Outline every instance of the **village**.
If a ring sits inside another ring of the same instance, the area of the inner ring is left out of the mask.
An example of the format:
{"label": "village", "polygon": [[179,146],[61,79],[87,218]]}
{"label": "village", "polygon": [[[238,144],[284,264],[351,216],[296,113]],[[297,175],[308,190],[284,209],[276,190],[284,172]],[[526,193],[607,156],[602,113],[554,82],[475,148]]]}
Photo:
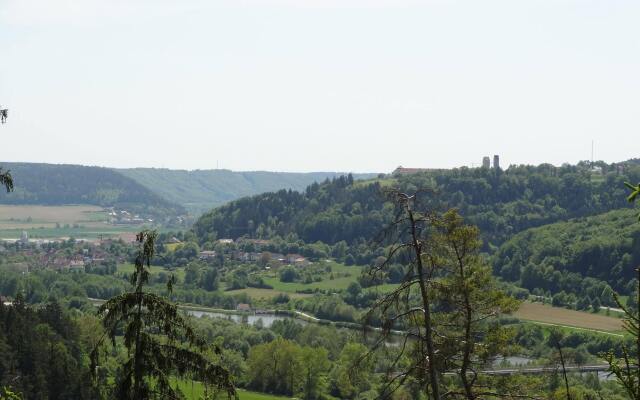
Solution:
{"label": "village", "polygon": [[91,272],[101,274],[114,274],[117,264],[127,261],[127,255],[125,249],[126,245],[121,239],[115,238],[91,240],[85,239],[29,239],[27,232],[23,232],[20,239],[2,239],[0,246],[0,254],[6,256],[6,263],[12,269],[22,273],[27,273],[39,269],[50,270],[58,272]]}
{"label": "village", "polygon": [[[8,255],[12,254],[21,256],[22,261],[10,262],[13,269],[26,273],[36,269],[45,269],[60,272],[86,272],[101,273],[95,270],[105,269],[104,274],[115,274],[117,264],[128,262],[135,246],[136,238],[136,233],[123,233],[113,237],[93,239],[76,239],[68,238],[46,239],[35,239],[29,238],[28,232],[24,231],[19,239],[3,239],[0,243],[0,254]],[[311,264],[311,261],[302,255],[294,253],[284,254],[261,250],[272,244],[269,240],[241,238],[236,241],[226,238],[217,240],[219,250],[205,250],[199,251],[196,258],[204,262],[213,262],[221,257],[231,262],[258,264],[266,270],[280,266],[289,265],[303,267]],[[172,249],[178,248],[185,243],[173,236],[165,240],[164,245],[168,245]],[[240,249],[248,246],[252,247],[255,251],[244,251]]]}
{"label": "village", "polygon": [[[252,239],[242,238],[235,241],[232,239],[224,238],[216,240],[218,244],[236,247],[245,247],[245,245],[249,245],[257,251],[244,251],[240,250],[226,251],[222,251],[232,260],[240,262],[254,262],[258,263],[268,270],[273,266],[286,265],[304,266],[312,264],[307,258],[299,254],[283,254],[275,252],[263,251],[258,251],[271,244],[271,241],[262,239]],[[199,259],[204,260],[212,260],[220,256],[220,252],[215,250],[204,250],[199,253]]]}

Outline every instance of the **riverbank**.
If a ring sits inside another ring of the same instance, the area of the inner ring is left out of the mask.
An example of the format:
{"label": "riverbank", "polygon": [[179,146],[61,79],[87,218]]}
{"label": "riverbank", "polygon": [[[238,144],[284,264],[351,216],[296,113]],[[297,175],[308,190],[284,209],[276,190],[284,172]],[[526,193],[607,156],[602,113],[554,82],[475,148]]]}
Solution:
{"label": "riverbank", "polygon": [[[246,322],[250,323],[262,320],[268,328],[274,320],[292,319],[307,323],[314,323],[322,325],[334,326],[340,328],[372,332],[382,332],[381,328],[362,325],[354,322],[336,321],[318,318],[306,313],[296,310],[284,310],[276,309],[249,311],[245,311],[222,309],[190,304],[179,304],[178,308],[186,312],[190,315],[197,317],[207,316],[214,317],[227,317],[237,322]],[[102,305],[106,300],[93,298],[87,298],[95,305]],[[404,331],[390,330],[391,335],[404,335]],[[234,315],[239,318],[233,318]]]}

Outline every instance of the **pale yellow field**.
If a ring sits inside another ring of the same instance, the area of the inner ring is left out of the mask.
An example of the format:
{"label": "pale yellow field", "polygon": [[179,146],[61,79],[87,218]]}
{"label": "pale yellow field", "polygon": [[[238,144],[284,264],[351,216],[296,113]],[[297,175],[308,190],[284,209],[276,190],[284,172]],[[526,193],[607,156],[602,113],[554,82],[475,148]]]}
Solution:
{"label": "pale yellow field", "polygon": [[586,329],[610,332],[619,332],[623,328],[621,319],[585,312],[576,311],[563,308],[554,307],[537,303],[530,303],[526,302],[521,305],[519,310],[514,314],[517,318],[554,325],[574,327]]}
{"label": "pale yellow field", "polygon": [[55,227],[56,223],[61,225],[68,224],[81,224],[85,226],[91,226],[104,225],[104,221],[108,219],[108,217],[101,207],[86,205],[50,206],[24,205],[0,205],[0,229],[23,229],[44,227],[49,228]]}

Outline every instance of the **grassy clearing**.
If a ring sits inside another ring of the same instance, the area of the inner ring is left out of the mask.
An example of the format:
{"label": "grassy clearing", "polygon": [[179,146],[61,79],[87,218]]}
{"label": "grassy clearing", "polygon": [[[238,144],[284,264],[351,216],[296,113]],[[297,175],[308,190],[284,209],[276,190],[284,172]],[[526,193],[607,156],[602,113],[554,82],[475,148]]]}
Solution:
{"label": "grassy clearing", "polygon": [[514,316],[522,320],[546,324],[600,331],[607,332],[616,332],[618,333],[622,331],[622,320],[618,318],[604,316],[596,314],[565,309],[537,303],[532,303],[524,302]]}
{"label": "grassy clearing", "polygon": [[354,183],[354,187],[364,187],[371,184],[375,183],[379,183],[381,187],[386,188],[396,186],[398,182],[396,178],[385,177],[381,179],[377,178],[362,180],[356,180]]}
{"label": "grassy clearing", "polygon": [[[346,290],[352,282],[358,282],[358,278],[366,267],[360,266],[347,266],[333,262],[331,264],[331,272],[322,275],[322,281],[309,283],[295,282],[281,282],[279,276],[278,270],[260,273],[265,283],[273,287],[273,289],[263,289],[251,288],[229,291],[226,293],[233,294],[246,293],[251,297],[255,299],[264,299],[268,300],[280,294],[285,293],[293,298],[297,298],[311,296],[311,294],[301,293],[300,292],[320,290],[327,291],[335,291]],[[396,284],[385,284],[365,289],[371,291],[376,291],[382,293],[395,289],[398,285]],[[302,270],[306,267],[299,267]]]}
{"label": "grassy clearing", "polygon": [[[192,400],[196,400],[204,398],[204,387],[200,382],[182,381],[176,381],[176,385],[184,394],[187,399]],[[240,389],[239,388],[238,393],[240,400],[281,400],[290,399],[287,397],[276,396],[263,393],[253,392]],[[219,399],[227,399],[223,396],[220,396]]]}
{"label": "grassy clearing", "polygon": [[255,300],[269,300],[281,294],[287,294],[291,298],[300,298],[312,296],[308,294],[294,293],[270,289],[256,288],[247,288],[243,289],[228,291],[224,293],[232,295],[245,293]]}
{"label": "grassy clearing", "polygon": [[[179,280],[183,281],[185,273],[184,268],[177,268],[173,270],[168,270],[163,267],[159,266],[155,266],[151,265],[150,270],[151,274],[157,274],[162,272],[168,274],[174,274]],[[130,263],[125,263],[117,265],[117,272],[120,274],[131,274],[135,269],[134,264]]]}
{"label": "grassy clearing", "polygon": [[288,397],[284,397],[266,394],[262,393],[239,390],[239,394],[240,400],[280,400],[289,399]]}
{"label": "grassy clearing", "polygon": [[[356,282],[358,278],[361,274],[364,267],[358,266],[347,266],[337,263],[331,263],[331,273],[325,273],[321,282],[314,282],[306,284],[301,282],[280,282],[278,271],[270,272],[263,275],[264,281],[278,291],[290,293],[295,293],[298,291],[313,290],[317,289],[324,290],[338,290],[347,289],[352,282]],[[335,278],[331,279],[332,275]],[[302,269],[305,267],[299,267]]]}
{"label": "grassy clearing", "polygon": [[319,282],[315,282],[308,284],[297,282],[281,282],[278,277],[265,277],[264,280],[268,285],[272,286],[275,290],[290,293],[295,293],[299,291],[320,289],[323,290],[335,290],[346,289],[351,283],[357,280],[352,277],[345,277],[337,278],[332,280],[327,278]]}

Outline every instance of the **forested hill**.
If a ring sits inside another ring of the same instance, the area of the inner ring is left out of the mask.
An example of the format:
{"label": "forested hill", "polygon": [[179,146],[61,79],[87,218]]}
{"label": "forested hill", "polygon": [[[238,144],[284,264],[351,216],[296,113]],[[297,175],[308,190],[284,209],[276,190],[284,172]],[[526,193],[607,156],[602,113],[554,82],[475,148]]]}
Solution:
{"label": "forested hill", "polygon": [[601,172],[592,170],[586,162],[578,165],[557,167],[546,164],[538,166],[513,166],[505,170],[470,168],[434,171],[367,181],[357,181],[344,177],[320,184],[312,184],[302,193],[283,191],[263,194],[235,201],[211,211],[200,218],[193,229],[203,243],[218,236],[235,238],[245,235],[259,237],[286,236],[293,233],[309,244],[318,240],[330,244],[343,240],[349,243],[357,243],[371,239],[391,218],[391,207],[380,194],[381,188],[394,186],[408,192],[427,187],[435,189],[441,206],[458,208],[469,222],[478,225],[483,233],[487,250],[493,252],[497,246],[517,233],[526,229],[571,218],[597,214],[619,208],[627,207],[624,181],[640,182],[640,166],[629,164],[619,169],[617,165],[598,164]]}
{"label": "forested hill", "polygon": [[156,194],[134,180],[108,168],[73,165],[30,163],[14,163],[2,162],[0,166],[11,171],[15,184],[15,190],[9,194],[0,190],[0,204],[33,204],[44,205],[87,204],[118,207],[146,215],[172,215],[181,214],[186,211],[179,205],[171,202]]}
{"label": "forested hill", "polygon": [[[303,190],[309,184],[342,175],[334,172],[288,173],[259,171],[249,172],[237,172],[226,170],[199,170],[191,171],[148,168],[120,169],[64,164],[24,163],[0,162],[0,166],[11,171],[16,185],[12,194],[0,193],[0,204],[37,204],[42,205],[87,204],[119,207],[145,215],[168,216],[182,215],[188,212],[193,216],[197,216],[214,207],[245,196],[282,189]],[[371,178],[376,174],[358,174],[358,178]]]}
{"label": "forested hill", "polygon": [[[212,208],[243,197],[282,189],[303,190],[313,182],[318,182],[341,175],[341,173],[331,172],[292,173],[260,171],[238,172],[227,170],[196,170],[192,171],[151,168],[136,168],[132,169],[118,169],[117,171],[134,180],[168,200],[182,205],[195,215],[199,215]],[[358,174],[357,178],[372,178],[375,174]]]}
{"label": "forested hill", "polygon": [[522,287],[531,290],[540,289],[544,292],[557,293],[561,291],[578,295],[589,295],[594,297],[600,293],[583,293],[585,287],[590,286],[583,281],[581,277],[588,276],[607,283],[619,292],[628,293],[634,288],[632,281],[636,276],[635,267],[640,264],[640,226],[636,221],[637,210],[624,209],[612,211],[594,216],[578,218],[526,230],[516,235],[502,245],[493,258],[494,270],[498,275],[510,281],[519,281]]}

